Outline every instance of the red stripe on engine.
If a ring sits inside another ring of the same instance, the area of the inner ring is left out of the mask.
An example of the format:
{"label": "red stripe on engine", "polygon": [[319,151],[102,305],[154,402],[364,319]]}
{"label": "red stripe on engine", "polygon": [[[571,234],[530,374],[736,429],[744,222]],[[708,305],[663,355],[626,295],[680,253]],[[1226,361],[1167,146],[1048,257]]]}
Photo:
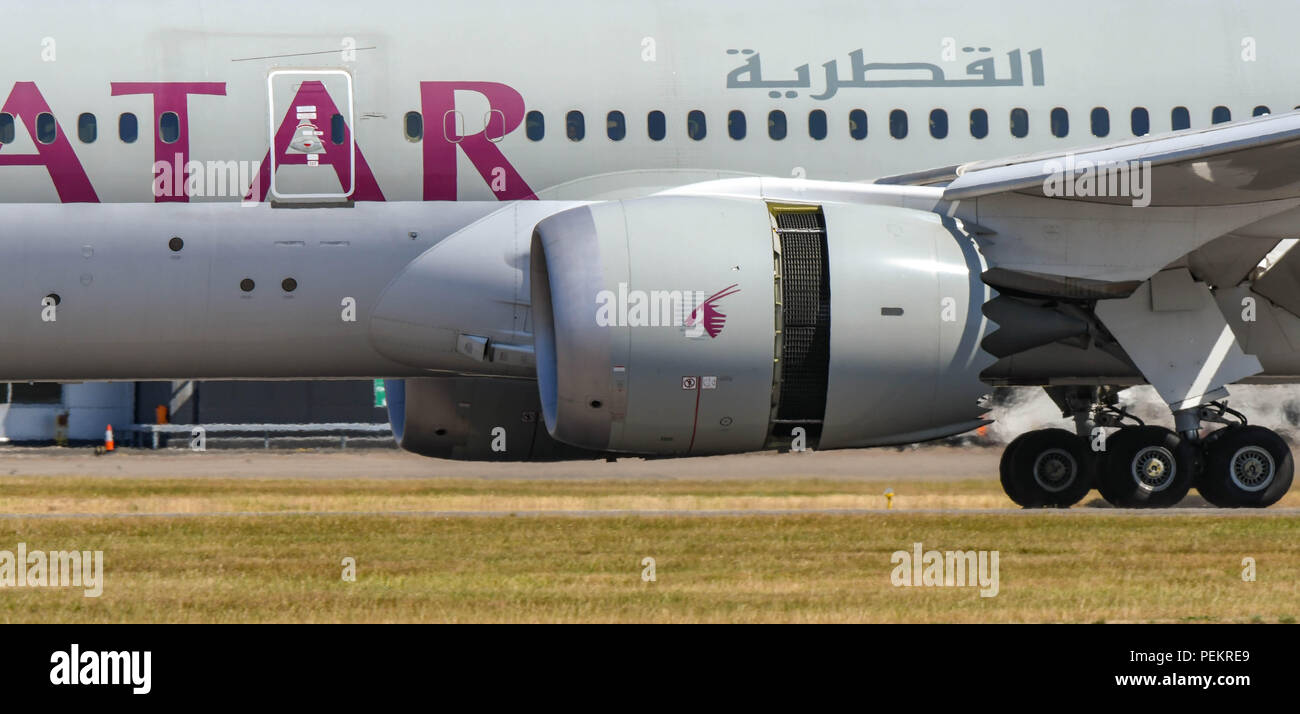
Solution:
{"label": "red stripe on engine", "polygon": [[692,450],[696,435],[697,430],[701,388],[702,388],[702,377],[696,377],[696,397],[692,429],[692,434],[688,448],[688,453]]}

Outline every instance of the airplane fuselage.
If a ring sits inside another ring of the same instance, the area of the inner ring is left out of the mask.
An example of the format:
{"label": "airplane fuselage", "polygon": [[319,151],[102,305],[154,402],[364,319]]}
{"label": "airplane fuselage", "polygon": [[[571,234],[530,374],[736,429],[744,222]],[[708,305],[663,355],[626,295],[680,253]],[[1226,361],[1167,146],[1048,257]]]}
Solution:
{"label": "airplane fuselage", "polygon": [[[973,160],[1090,145],[1274,111],[1300,103],[1288,33],[1300,6],[1272,1],[1229,10],[1209,1],[1089,5],[819,2],[792,8],[786,3],[597,2],[448,4],[419,2],[325,3],[316,10],[239,0],[166,5],[140,0],[106,4],[59,0],[28,9],[0,30],[9,57],[0,77],[0,246],[0,330],[9,345],[0,355],[0,379],[74,379],[412,376],[434,370],[530,377],[533,364],[503,357],[530,344],[528,241],[536,221],[584,201],[637,197],[706,180],[751,176],[854,182]],[[499,363],[465,362],[462,340],[490,340],[503,349]],[[425,312],[383,312],[384,296],[402,292]]]}
{"label": "airplane fuselage", "polygon": [[[1,83],[0,140],[0,202],[191,202],[271,198],[271,162],[281,200],[323,193],[363,201],[574,199],[624,197],[712,178],[751,175],[858,181],[979,159],[1082,146],[1283,110],[1300,104],[1288,31],[1300,14],[1294,3],[1264,2],[1231,8],[1215,2],[1104,3],[1099,5],[818,2],[792,9],[785,3],[598,2],[445,4],[420,2],[328,3],[315,12],[288,3],[200,2],[172,5],[132,0],[108,4],[61,1],[28,8],[0,29],[7,56]],[[290,146],[306,106],[325,146],[318,157]]]}

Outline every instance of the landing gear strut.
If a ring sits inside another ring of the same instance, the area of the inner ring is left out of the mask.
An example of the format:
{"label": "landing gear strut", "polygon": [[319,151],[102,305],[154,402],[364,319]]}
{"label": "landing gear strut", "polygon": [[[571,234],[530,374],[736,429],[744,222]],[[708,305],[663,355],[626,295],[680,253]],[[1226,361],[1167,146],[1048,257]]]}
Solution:
{"label": "landing gear strut", "polygon": [[[1025,508],[1069,507],[1081,501],[1094,485],[1109,504],[1128,508],[1160,508],[1176,505],[1194,485],[1204,499],[1217,507],[1268,507],[1282,498],[1293,482],[1294,460],[1287,443],[1272,430],[1246,424],[1245,416],[1218,402],[1174,413],[1177,431],[1145,424],[1118,406],[1118,389],[1110,387],[1051,387],[1047,390],[1066,416],[1075,418],[1077,434],[1057,428],[1025,433],[1006,446],[999,471],[1004,490],[1013,501]],[[1201,422],[1221,423],[1226,426],[1200,439]],[[1119,428],[1107,437],[1100,428]]]}

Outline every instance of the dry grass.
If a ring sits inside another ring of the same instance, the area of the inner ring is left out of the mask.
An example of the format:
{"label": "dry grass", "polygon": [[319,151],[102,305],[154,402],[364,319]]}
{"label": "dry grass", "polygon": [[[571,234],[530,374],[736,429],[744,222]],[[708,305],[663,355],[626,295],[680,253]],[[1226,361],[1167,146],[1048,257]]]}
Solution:
{"label": "dry grass", "polygon": [[[722,481],[654,480],[557,481],[460,479],[390,480],[366,479],[330,480],[244,479],[137,479],[86,477],[13,477],[0,479],[0,513],[74,514],[79,513],[142,513],[386,511],[695,510],[760,510],[879,509],[887,506],[880,483],[806,480]],[[1013,508],[995,480],[973,480],[914,483],[895,487],[894,508]]]}
{"label": "dry grass", "polygon": [[[330,515],[323,511],[519,511],[635,509],[794,509],[883,508],[882,482],[833,480],[611,480],[106,478],[45,476],[0,478],[0,512],[40,514],[51,518],[0,518],[0,551],[25,541],[30,549],[103,549],[106,581],[102,598],[85,598],[79,589],[0,589],[0,622],[480,622],[790,622],[1291,621],[1300,614],[1300,517],[1180,514],[1176,517],[1054,513],[1002,515],[909,513],[908,508],[1010,507],[994,479],[896,483],[895,513],[862,515],[626,516],[431,517],[414,515]],[[934,550],[999,550],[1001,593],[982,599],[974,588],[900,588],[890,585],[891,554],[916,542]],[[61,518],[70,513],[217,513],[240,511],[296,513],[288,518],[256,516]],[[648,556],[657,560],[657,582],[642,582],[640,561]],[[358,582],[340,580],[342,558],[357,559]],[[1256,558],[1258,581],[1241,581],[1242,558]]]}
{"label": "dry grass", "polygon": [[[1300,519],[1198,516],[1160,517],[1121,515],[945,515],[899,514],[702,517],[502,517],[334,516],[0,520],[0,549],[13,549],[20,540],[33,549],[103,549],[107,579],[102,597],[93,600],[72,589],[17,589],[0,591],[0,622],[345,622],[468,621],[582,622],[788,622],[1293,621],[1300,612]],[[890,585],[890,554],[919,541],[927,548],[1000,550],[1000,595],[981,599],[974,588],[900,588]],[[340,560],[350,555],[358,562],[358,582],[342,582]],[[1258,582],[1242,582],[1241,561],[1249,555],[1258,562]],[[657,559],[657,582],[642,582],[640,561],[647,556]]]}
{"label": "dry grass", "polygon": [[[617,480],[357,479],[317,480],[306,479],[35,477],[0,478],[0,514],[45,514],[294,512],[465,511],[681,510],[797,510],[886,508],[885,485],[875,481],[812,480]],[[1013,508],[995,479],[901,482],[893,486],[895,510]],[[1300,489],[1294,490],[1277,507],[1300,507]],[[1084,501],[1084,506],[1106,506],[1095,493]],[[1204,505],[1193,493],[1183,505]]]}

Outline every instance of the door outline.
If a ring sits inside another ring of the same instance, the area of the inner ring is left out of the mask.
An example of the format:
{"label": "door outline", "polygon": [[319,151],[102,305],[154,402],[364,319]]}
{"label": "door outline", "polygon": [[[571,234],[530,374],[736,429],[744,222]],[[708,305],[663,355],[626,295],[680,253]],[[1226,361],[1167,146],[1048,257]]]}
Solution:
{"label": "door outline", "polygon": [[[270,196],[282,199],[329,199],[348,198],[353,194],[356,184],[356,136],[354,116],[354,101],[353,82],[350,74],[343,69],[321,70],[297,69],[272,70],[268,75],[267,83],[268,91],[268,138],[270,149]],[[341,76],[346,80],[347,90],[347,121],[349,140],[349,184],[343,193],[293,194],[280,194],[276,186],[277,164],[277,153],[275,139],[277,128],[274,97],[274,79],[280,75]]]}
{"label": "door outline", "polygon": [[[443,116],[443,136],[446,141],[455,144],[459,144],[465,137],[464,131],[465,127],[464,118],[460,111],[452,109],[445,112]],[[448,134],[448,120],[449,116],[452,120],[451,125],[455,138]]]}
{"label": "door outline", "polygon": [[[484,135],[490,143],[498,143],[502,141],[507,133],[505,130],[506,122],[504,112],[498,109],[491,109],[485,115],[485,120]],[[494,136],[492,130],[492,123],[495,119],[499,121],[501,131]]]}

